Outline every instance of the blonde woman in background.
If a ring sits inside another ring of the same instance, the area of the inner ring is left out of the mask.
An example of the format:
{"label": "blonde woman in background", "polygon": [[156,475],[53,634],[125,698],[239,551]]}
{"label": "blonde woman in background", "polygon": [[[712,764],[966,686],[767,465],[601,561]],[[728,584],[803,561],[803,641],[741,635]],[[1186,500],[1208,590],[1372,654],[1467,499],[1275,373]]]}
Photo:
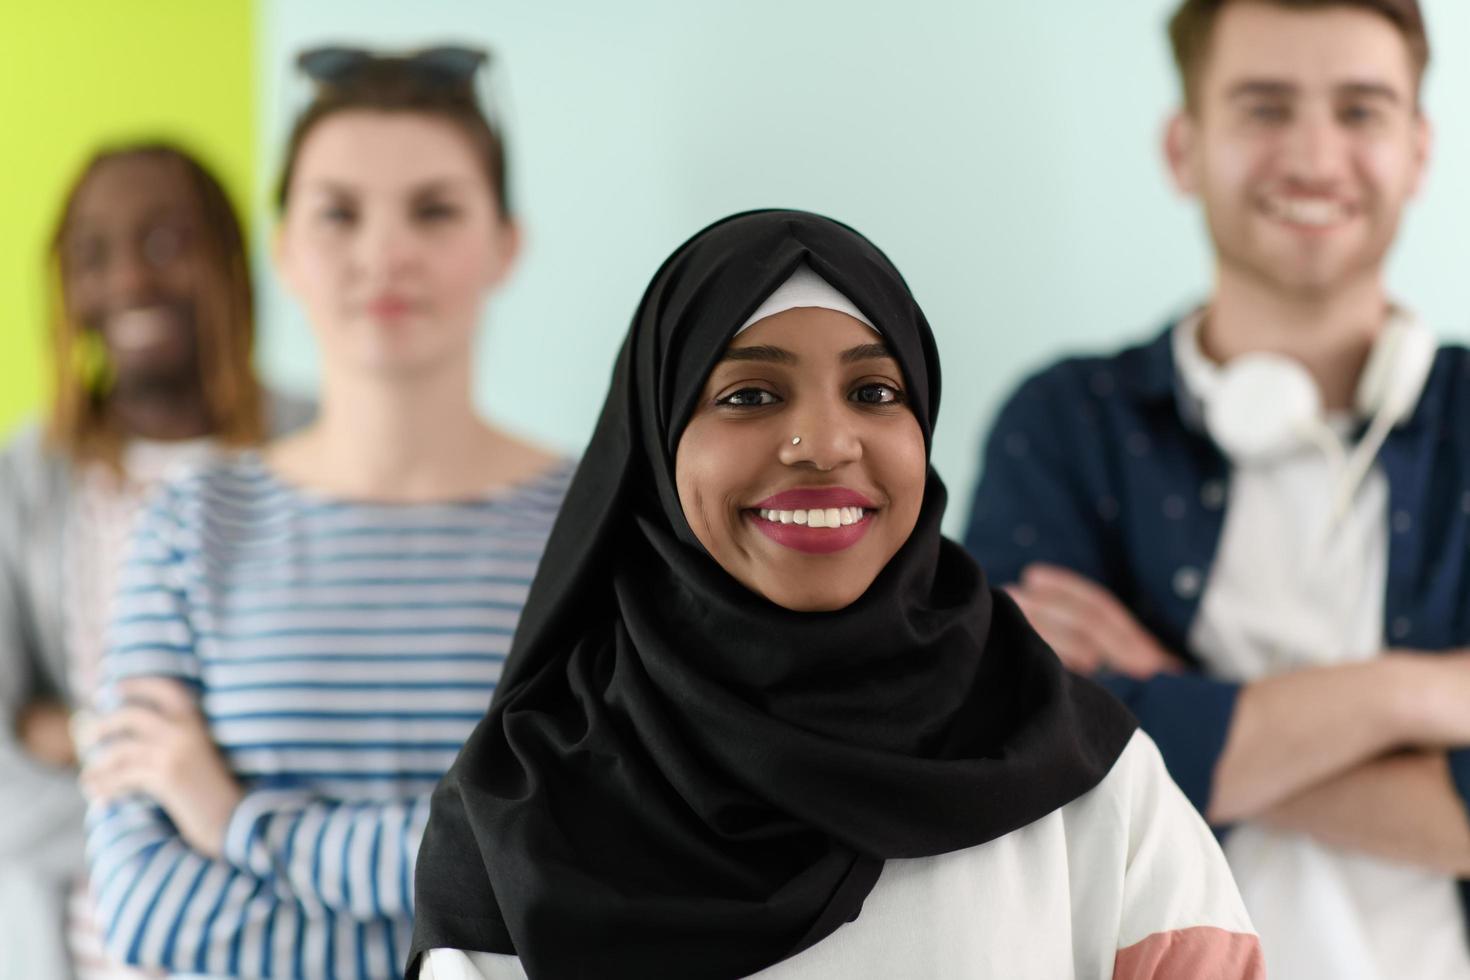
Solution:
{"label": "blonde woman in background", "polygon": [[399,56],[328,47],[301,57],[317,93],[292,132],[280,188],[276,259],[284,281],[303,306],[322,352],[322,406],[317,423],[261,452],[236,453],[167,488],[141,522],[119,596],[105,670],[116,709],[98,723],[102,746],[89,756],[83,780],[98,804],[89,831],[89,857],[110,950],[132,963],[187,975],[375,978],[401,976],[410,934],[413,872],[432,788],[486,707],[570,473],[569,464],[483,419],[473,406],[473,350],[484,306],[512,269],[520,236],[506,197],[502,136],[480,110],[473,84],[485,53],[448,47]]}

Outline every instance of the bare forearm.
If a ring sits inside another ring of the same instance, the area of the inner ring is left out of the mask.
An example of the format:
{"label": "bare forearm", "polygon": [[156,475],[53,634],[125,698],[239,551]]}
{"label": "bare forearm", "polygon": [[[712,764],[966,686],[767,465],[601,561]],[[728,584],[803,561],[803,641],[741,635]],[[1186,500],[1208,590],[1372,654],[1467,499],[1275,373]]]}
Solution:
{"label": "bare forearm", "polygon": [[1396,728],[1397,713],[1388,693],[1395,679],[1386,658],[1370,661],[1299,671],[1254,682],[1242,689],[1215,774],[1208,818],[1213,823],[1228,823],[1257,816],[1286,799],[1334,775],[1400,746],[1403,734]]}
{"label": "bare forearm", "polygon": [[1463,709],[1470,700],[1470,657],[1459,653],[1432,656],[1394,653],[1370,660],[1298,671],[1252,683],[1242,690],[1214,777],[1209,819],[1217,824],[1252,818],[1329,778],[1400,748],[1437,749],[1470,744],[1470,713]]}
{"label": "bare forearm", "polygon": [[1404,752],[1366,762],[1295,795],[1262,814],[1259,820],[1271,826],[1305,833],[1328,845],[1457,877],[1470,877],[1470,824],[1464,804],[1454,789],[1444,752]]}

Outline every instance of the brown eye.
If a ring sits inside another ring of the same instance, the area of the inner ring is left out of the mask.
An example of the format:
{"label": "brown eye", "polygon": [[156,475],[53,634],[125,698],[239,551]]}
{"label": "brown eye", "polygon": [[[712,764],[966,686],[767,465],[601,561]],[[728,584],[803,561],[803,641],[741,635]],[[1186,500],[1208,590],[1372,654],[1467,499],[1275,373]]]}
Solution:
{"label": "brown eye", "polygon": [[106,263],[107,251],[103,242],[96,238],[88,238],[75,244],[68,250],[67,261],[73,273],[93,273],[104,267]]}
{"label": "brown eye", "polygon": [[356,212],[348,205],[336,202],[324,205],[317,211],[316,216],[322,223],[333,227],[346,228],[355,223],[357,218]]}
{"label": "brown eye", "polygon": [[438,223],[452,220],[460,216],[460,210],[452,205],[440,203],[430,203],[421,206],[415,210],[415,217],[418,221],[426,223]]}
{"label": "brown eye", "polygon": [[1260,102],[1248,107],[1247,114],[1252,121],[1267,124],[1277,124],[1287,122],[1290,116],[1289,110],[1283,103],[1267,102]]}
{"label": "brown eye", "polygon": [[760,407],[776,403],[779,399],[772,393],[763,389],[751,387],[746,387],[733,392],[717,400],[717,404],[735,407]]}
{"label": "brown eye", "polygon": [[874,405],[895,404],[903,402],[903,393],[893,386],[883,383],[874,383],[861,384],[850,396],[851,400],[867,405]]}

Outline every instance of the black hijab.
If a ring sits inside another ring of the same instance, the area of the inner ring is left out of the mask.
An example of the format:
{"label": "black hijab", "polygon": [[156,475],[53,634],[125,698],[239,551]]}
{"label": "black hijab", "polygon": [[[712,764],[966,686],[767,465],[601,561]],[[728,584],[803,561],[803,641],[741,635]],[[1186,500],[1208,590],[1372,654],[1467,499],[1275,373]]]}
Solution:
{"label": "black hijab", "polygon": [[436,946],[518,954],[530,978],[743,977],[804,950],[857,916],[886,859],[937,855],[999,838],[1057,809],[1097,785],[1116,759],[1136,725],[1104,692],[1069,675],[1003,594],[991,592],[979,567],[939,530],[947,493],[931,467],[917,528],[864,595],[847,608],[828,613],[790,612],[745,589],[714,562],[686,523],[675,489],[675,448],[708,376],[743,321],[803,263],[849,298],[880,331],[905,374],[908,398],[928,445],[939,400],[939,363],[931,330],[898,272],[870,242],[840,223],[799,211],[762,211],[733,216],[698,233],[663,264],[641,301],[616,365],[607,402],[549,541],[492,705],[436,792],[417,868],[413,960]]}

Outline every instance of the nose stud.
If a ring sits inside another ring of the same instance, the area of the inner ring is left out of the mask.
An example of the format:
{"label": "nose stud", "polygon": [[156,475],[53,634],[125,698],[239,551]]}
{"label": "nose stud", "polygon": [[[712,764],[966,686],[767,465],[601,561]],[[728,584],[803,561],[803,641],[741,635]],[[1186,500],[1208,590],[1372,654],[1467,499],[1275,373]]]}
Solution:
{"label": "nose stud", "polygon": [[795,436],[790,443],[794,446],[800,444],[801,440],[801,436]]}

